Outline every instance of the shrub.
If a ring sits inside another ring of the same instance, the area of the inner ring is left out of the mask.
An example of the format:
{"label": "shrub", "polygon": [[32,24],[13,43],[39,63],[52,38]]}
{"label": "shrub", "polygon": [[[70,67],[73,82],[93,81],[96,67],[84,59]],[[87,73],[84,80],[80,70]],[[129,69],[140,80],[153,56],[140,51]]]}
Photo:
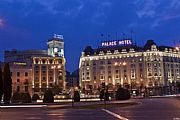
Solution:
{"label": "shrub", "polygon": [[119,87],[121,88],[118,88],[117,92],[116,90],[116,100],[126,100],[130,99],[130,92],[126,89]]}
{"label": "shrub", "polygon": [[32,97],[32,101],[36,101],[41,98],[39,96],[38,94],[34,94]]}
{"label": "shrub", "polygon": [[24,93],[23,92],[22,97],[21,99],[23,103],[31,103],[31,97],[29,93]]}
{"label": "shrub", "polygon": [[80,102],[80,95],[78,91],[74,91],[74,102]]}
{"label": "shrub", "polygon": [[106,96],[104,96],[106,101],[109,101],[109,94],[108,90],[106,90],[105,95]]}
{"label": "shrub", "polygon": [[43,100],[44,103],[53,103],[54,101],[54,96],[51,90],[49,90],[45,91],[45,92]]}
{"label": "shrub", "polygon": [[19,103],[21,101],[21,97],[19,93],[17,92],[15,92],[12,97],[11,100],[12,103]]}
{"label": "shrub", "polygon": [[99,99],[100,97],[100,100],[104,99],[104,90],[103,88],[100,92]]}

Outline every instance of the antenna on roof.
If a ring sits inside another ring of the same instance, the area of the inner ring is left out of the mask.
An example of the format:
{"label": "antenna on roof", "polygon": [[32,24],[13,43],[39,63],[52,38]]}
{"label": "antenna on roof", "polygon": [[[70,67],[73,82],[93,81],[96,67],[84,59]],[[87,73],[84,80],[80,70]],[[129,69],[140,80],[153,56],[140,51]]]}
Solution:
{"label": "antenna on roof", "polygon": [[127,34],[123,33],[123,41],[125,39],[125,35]]}
{"label": "antenna on roof", "polygon": [[115,39],[118,40],[118,38],[116,37],[118,37],[117,33],[118,34],[116,31],[115,35]]}

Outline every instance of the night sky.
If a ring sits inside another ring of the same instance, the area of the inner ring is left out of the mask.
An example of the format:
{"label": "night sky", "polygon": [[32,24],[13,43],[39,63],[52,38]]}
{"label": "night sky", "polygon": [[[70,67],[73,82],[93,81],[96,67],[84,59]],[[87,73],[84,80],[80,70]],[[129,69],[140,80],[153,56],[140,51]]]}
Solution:
{"label": "night sky", "polygon": [[53,35],[55,33],[64,35],[65,43],[65,55],[67,62],[67,70],[72,72],[74,70],[78,68],[79,60],[81,53],[85,46],[90,45],[96,48],[101,40],[101,34],[110,34],[110,39],[114,39],[117,32],[118,37],[125,33],[130,33],[132,30],[135,37],[134,37],[138,45],[143,45],[147,39],[153,39],[157,44],[162,45],[168,45],[173,46],[180,43],[180,0],[0,0],[0,60],[3,61],[3,51],[6,50],[16,49],[20,50],[33,49],[46,49],[46,45],[47,39],[51,38]]}

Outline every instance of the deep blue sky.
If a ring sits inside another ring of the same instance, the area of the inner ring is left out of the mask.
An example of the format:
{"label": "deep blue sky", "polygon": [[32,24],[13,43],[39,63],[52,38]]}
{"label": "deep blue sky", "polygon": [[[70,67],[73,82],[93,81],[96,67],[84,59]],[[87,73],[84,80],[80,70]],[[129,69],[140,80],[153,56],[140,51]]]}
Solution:
{"label": "deep blue sky", "polygon": [[127,33],[133,30],[136,35],[136,40],[138,44],[142,45],[148,39],[154,39],[157,44],[164,45],[172,45],[173,47],[174,43],[179,44],[180,36],[180,0],[0,0],[0,60],[3,60],[3,51],[13,49],[13,48],[21,50],[28,49],[46,49],[46,45],[47,39],[51,38],[54,33],[63,34],[65,39],[65,54],[67,62],[67,70],[72,71],[78,68],[79,58],[83,49],[88,45],[92,45],[93,47],[97,47],[98,39],[100,42],[100,34],[103,33],[105,34],[110,33],[112,37],[117,32],[118,34]]}

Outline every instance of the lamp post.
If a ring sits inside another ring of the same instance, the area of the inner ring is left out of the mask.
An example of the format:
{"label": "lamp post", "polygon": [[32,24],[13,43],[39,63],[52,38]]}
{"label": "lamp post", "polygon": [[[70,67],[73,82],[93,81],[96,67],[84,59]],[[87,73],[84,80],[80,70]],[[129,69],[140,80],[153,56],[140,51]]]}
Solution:
{"label": "lamp post", "polygon": [[74,107],[74,88],[73,79],[71,77],[71,93],[72,103],[72,107]]}

